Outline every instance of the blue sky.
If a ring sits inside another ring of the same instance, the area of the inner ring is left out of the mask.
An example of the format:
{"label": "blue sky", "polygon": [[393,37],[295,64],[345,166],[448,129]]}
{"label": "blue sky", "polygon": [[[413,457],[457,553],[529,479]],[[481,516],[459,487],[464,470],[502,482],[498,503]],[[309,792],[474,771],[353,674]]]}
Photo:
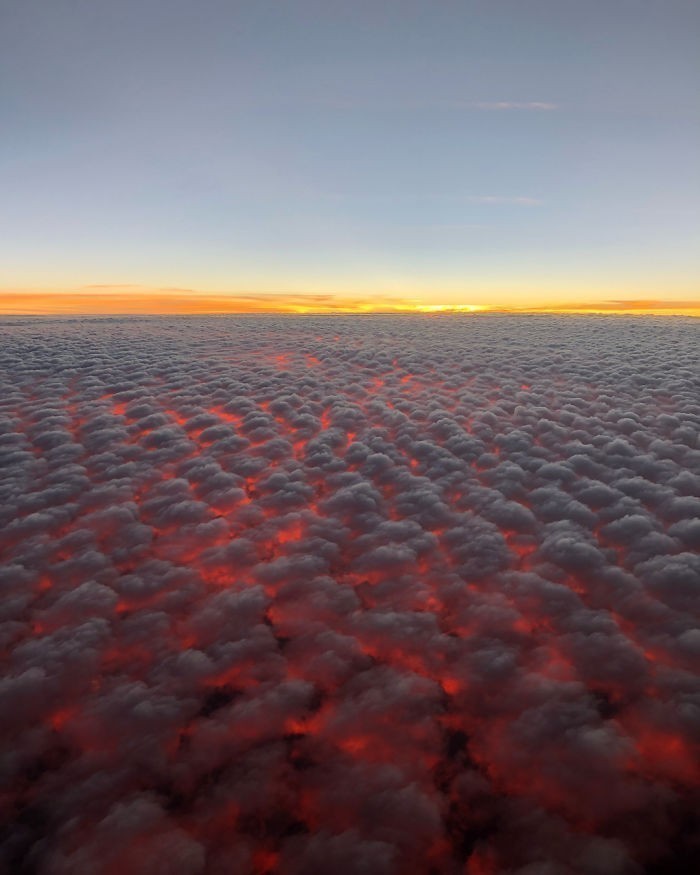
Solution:
{"label": "blue sky", "polygon": [[243,292],[333,291],[487,303],[590,297],[697,297],[700,175],[700,5],[696,2],[641,0],[478,0],[474,2],[224,2],[220,0],[27,0],[0,4],[0,93],[3,133],[0,144],[3,204],[0,226],[3,288],[77,289],[94,284]]}

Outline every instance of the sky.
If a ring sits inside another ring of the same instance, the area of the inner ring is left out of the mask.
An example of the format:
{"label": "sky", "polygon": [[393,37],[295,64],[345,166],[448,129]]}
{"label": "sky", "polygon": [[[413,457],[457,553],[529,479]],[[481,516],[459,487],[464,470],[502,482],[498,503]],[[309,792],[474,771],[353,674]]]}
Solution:
{"label": "sky", "polygon": [[9,312],[250,310],[429,309],[459,305],[469,309],[564,307],[669,311],[700,308],[700,101],[700,4],[692,0],[454,0],[237,2],[230,0],[0,0],[0,311]]}

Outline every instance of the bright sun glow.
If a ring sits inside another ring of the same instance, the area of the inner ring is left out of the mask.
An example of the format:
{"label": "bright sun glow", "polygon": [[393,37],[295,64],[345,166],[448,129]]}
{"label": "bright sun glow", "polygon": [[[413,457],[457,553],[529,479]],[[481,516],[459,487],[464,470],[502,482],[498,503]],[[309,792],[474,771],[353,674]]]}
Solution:
{"label": "bright sun glow", "polygon": [[415,304],[413,308],[416,312],[427,313],[458,312],[481,312],[491,309],[485,305],[460,303],[462,304]]}

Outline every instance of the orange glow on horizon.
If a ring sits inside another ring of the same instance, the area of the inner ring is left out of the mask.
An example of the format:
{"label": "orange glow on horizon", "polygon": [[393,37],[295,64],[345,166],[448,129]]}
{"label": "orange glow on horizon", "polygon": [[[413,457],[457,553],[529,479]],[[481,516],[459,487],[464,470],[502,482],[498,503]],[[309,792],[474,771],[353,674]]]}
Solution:
{"label": "orange glow on horizon", "polygon": [[329,314],[378,314],[382,313],[439,315],[444,314],[530,314],[616,314],[700,316],[700,300],[677,300],[625,299],[584,302],[557,302],[524,304],[438,303],[378,295],[357,297],[346,297],[327,294],[209,294],[177,289],[107,291],[108,287],[95,287],[95,291],[68,292],[24,291],[14,292],[0,291],[0,314],[22,316],[131,315],[280,314],[298,315]]}

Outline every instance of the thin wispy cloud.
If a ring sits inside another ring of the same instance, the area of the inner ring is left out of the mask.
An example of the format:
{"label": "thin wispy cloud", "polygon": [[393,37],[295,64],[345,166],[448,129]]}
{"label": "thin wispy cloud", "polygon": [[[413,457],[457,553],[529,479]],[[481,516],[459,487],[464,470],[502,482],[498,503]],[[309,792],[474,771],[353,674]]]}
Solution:
{"label": "thin wispy cloud", "polygon": [[334,200],[365,201],[389,203],[446,202],[497,205],[539,206],[543,204],[544,200],[531,196],[484,194],[474,194],[455,192],[434,191],[421,194],[410,193],[388,194],[381,192],[327,192],[318,196]]}
{"label": "thin wispy cloud", "polygon": [[433,223],[425,225],[418,225],[415,227],[426,228],[436,231],[459,231],[482,230],[487,229],[489,225],[477,223],[458,223]]}
{"label": "thin wispy cloud", "polygon": [[278,106],[282,104],[286,106],[305,105],[326,109],[348,111],[362,110],[423,111],[444,110],[467,111],[526,111],[543,112],[554,111],[560,108],[558,104],[546,101],[476,101],[461,97],[441,97],[433,96],[427,99],[409,95],[384,95],[371,93],[359,95],[303,95],[293,94],[285,96],[278,95],[264,102],[268,106]]}
{"label": "thin wispy cloud", "polygon": [[551,102],[537,101],[485,101],[472,104],[474,108],[482,110],[501,111],[517,110],[524,111],[552,111],[559,108],[557,104]]}
{"label": "thin wispy cloud", "polygon": [[531,206],[537,206],[542,205],[543,201],[536,198],[525,196],[511,196],[489,195],[472,195],[466,199],[471,203],[493,205],[508,205]]}

